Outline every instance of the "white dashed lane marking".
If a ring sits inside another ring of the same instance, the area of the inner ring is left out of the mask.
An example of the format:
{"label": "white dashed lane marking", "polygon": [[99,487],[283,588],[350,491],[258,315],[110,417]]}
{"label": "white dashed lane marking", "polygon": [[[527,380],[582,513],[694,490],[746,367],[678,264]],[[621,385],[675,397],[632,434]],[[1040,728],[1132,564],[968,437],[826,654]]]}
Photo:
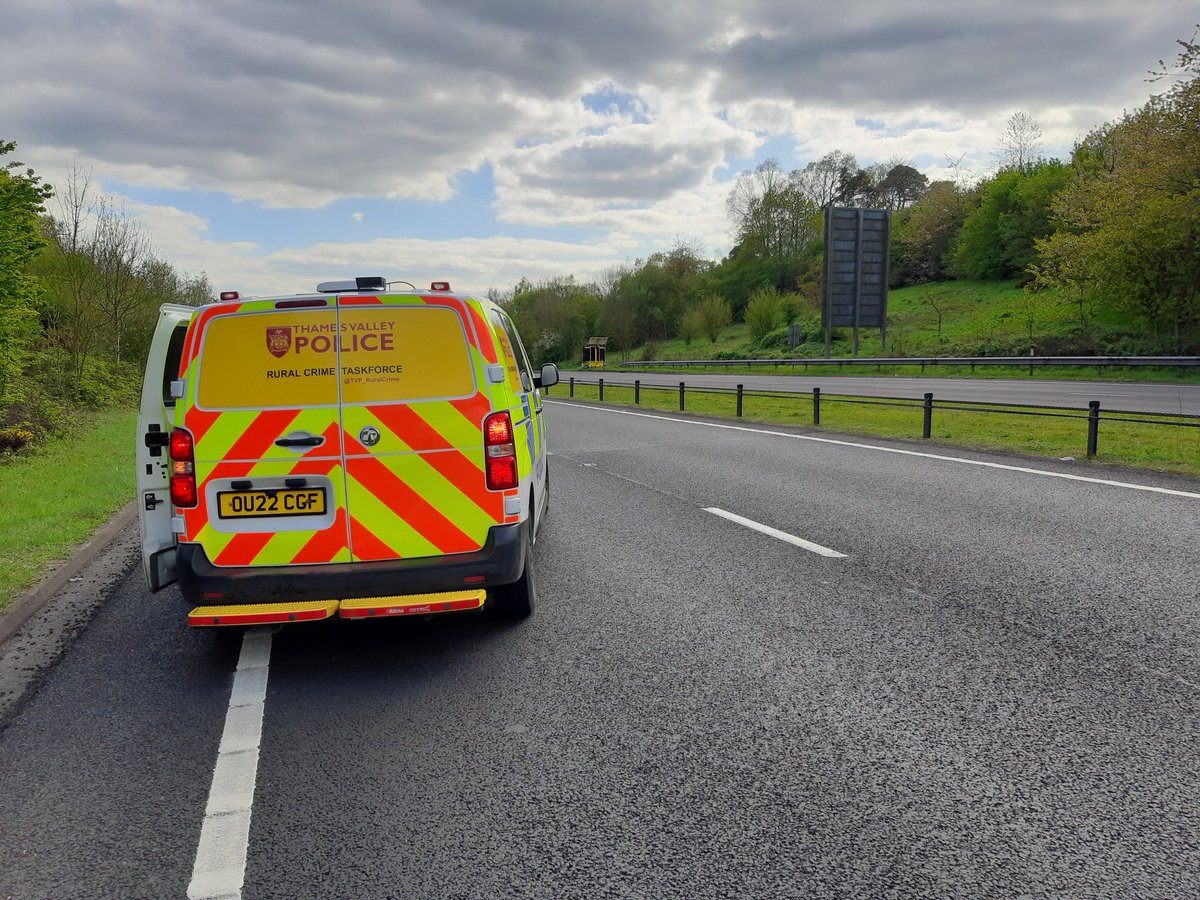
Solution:
{"label": "white dashed lane marking", "polygon": [[191,880],[187,893],[189,900],[239,900],[244,880],[252,807],[256,780],[270,658],[272,629],[247,629],[244,636],[217,758]]}
{"label": "white dashed lane marking", "polygon": [[799,537],[716,507],[705,508],[705,511],[806,550],[828,558],[847,558],[847,555]]}

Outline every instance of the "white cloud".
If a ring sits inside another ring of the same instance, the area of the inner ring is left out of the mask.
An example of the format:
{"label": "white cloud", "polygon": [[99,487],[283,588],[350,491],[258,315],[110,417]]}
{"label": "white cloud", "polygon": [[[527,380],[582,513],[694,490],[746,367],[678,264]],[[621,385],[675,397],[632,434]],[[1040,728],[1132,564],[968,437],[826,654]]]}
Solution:
{"label": "white cloud", "polygon": [[[278,209],[317,208],[337,201],[393,198],[430,201],[420,214],[452,233],[435,204],[451,201],[463,173],[492,173],[496,189],[489,211],[500,231],[536,235],[539,229],[583,228],[586,244],[512,237],[361,241],[382,217],[348,210],[290,251],[267,252],[262,235],[242,231],[244,240],[215,242],[187,208],[145,207],[140,210],[158,243],[180,268],[260,292],[305,288],[318,277],[347,276],[349,266],[456,279],[477,290],[511,283],[522,275],[593,272],[684,238],[697,238],[715,257],[729,248],[724,203],[730,171],[753,165],[764,147],[791,146],[796,165],[836,149],[852,152],[863,162],[911,158],[931,177],[945,177],[945,158],[958,159],[978,178],[994,165],[993,151],[1010,113],[1023,108],[1041,123],[1048,152],[1063,153],[1091,128],[1146,99],[1145,72],[1195,26],[1194,0],[976,0],[912,0],[906,4],[745,1],[730,3],[540,0],[366,0],[336,7],[310,0],[158,0],[10,0],[0,41],[7,79],[0,100],[1,137],[20,142],[20,155],[51,180],[76,160],[103,182],[184,192],[207,191]],[[236,212],[211,231],[238,235]],[[479,205],[462,215],[474,225],[485,216]]]}

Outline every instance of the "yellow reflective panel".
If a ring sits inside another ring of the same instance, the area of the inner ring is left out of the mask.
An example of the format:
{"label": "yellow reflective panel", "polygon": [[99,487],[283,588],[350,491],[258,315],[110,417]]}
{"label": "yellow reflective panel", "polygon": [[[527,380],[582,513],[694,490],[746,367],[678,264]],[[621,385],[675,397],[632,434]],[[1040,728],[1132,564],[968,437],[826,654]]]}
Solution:
{"label": "yellow reflective panel", "polygon": [[455,311],[446,307],[407,305],[373,305],[340,309],[342,402],[346,404],[405,402],[416,400],[466,397],[475,393],[475,379],[467,337],[462,321]]}
{"label": "yellow reflective panel", "polygon": [[202,339],[197,388],[198,406],[208,409],[266,409],[284,407],[335,405],[338,401],[336,376],[338,328],[334,309],[307,310],[301,309],[256,312],[215,317],[209,324]]}

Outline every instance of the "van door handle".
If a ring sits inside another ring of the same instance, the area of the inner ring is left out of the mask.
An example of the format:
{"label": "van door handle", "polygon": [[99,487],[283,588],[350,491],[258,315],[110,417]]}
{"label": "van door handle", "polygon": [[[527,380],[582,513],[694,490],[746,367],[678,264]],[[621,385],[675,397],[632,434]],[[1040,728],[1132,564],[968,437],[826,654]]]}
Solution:
{"label": "van door handle", "polygon": [[278,446],[283,447],[314,447],[322,445],[326,439],[321,435],[301,437],[286,437],[277,439],[274,443]]}

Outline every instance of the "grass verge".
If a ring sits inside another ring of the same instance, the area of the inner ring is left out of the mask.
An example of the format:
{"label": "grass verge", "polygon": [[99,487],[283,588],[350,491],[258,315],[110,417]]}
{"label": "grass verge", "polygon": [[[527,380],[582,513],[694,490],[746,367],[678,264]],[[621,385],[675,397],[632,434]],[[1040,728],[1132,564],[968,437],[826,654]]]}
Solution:
{"label": "grass verge", "polygon": [[[931,441],[970,448],[997,450],[1041,457],[1072,457],[1086,462],[1087,438],[1086,413],[1076,410],[1038,410],[1055,416],[1027,415],[997,406],[997,412],[984,412],[938,401],[932,414]],[[1200,427],[1181,427],[1170,422],[1200,424],[1197,420],[1145,415],[1125,417],[1103,414],[1099,424],[1096,462],[1200,477]],[[924,413],[920,402],[853,399],[822,393],[820,428],[843,433],[921,440]],[[812,395],[745,395],[743,400],[743,421],[813,427]],[[685,413],[736,419],[736,395],[690,389],[685,391]],[[656,410],[679,411],[678,388],[658,389],[642,386],[639,406]],[[634,407],[634,388],[605,384],[604,403]],[[598,386],[575,383],[575,399],[598,403]],[[553,388],[554,399],[567,397],[567,385]]]}
{"label": "grass verge", "polygon": [[53,563],[64,558],[135,495],[133,444],[136,410],[108,410],[92,414],[73,434],[52,446],[30,455],[0,461],[0,610],[4,609],[20,592],[37,582]]}
{"label": "grass verge", "polygon": [[[641,367],[635,362],[627,364],[613,364],[612,370],[623,373],[643,373],[648,377],[658,374],[786,375],[813,379],[841,376],[918,377],[929,379],[942,378],[961,378],[1036,381],[1071,381],[1137,383],[1200,384],[1200,370],[1163,367],[1130,367],[1108,366],[1101,368],[1066,366],[1033,367],[1032,371],[1026,366],[995,366],[943,365],[923,367],[916,365],[869,365],[849,363],[837,366],[790,364],[747,366],[684,366],[664,365]],[[562,372],[584,371],[577,367],[559,366]],[[588,374],[598,374],[594,369]]]}

